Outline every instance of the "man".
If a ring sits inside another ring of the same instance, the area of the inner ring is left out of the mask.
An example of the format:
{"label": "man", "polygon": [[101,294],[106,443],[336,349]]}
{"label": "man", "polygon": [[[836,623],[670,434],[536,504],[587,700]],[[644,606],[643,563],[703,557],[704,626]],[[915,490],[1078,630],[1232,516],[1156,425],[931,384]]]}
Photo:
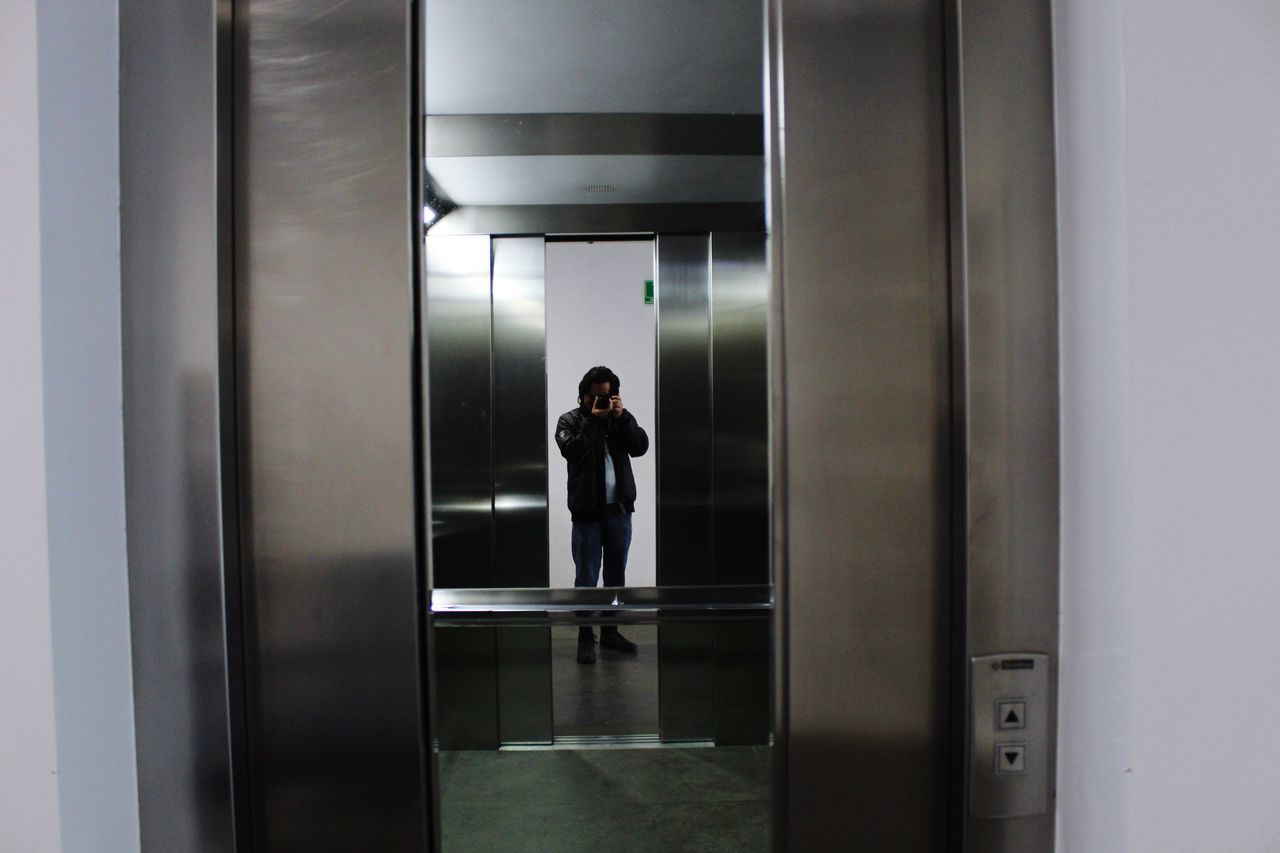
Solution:
{"label": "man", "polygon": [[[578,408],[560,416],[556,429],[556,442],[568,466],[567,491],[572,520],[571,548],[576,570],[575,587],[596,587],[603,563],[604,587],[625,586],[625,569],[631,537],[636,487],[629,459],[648,452],[648,437],[619,397],[620,379],[606,366],[591,367],[578,386]],[[601,647],[632,654],[637,653],[637,646],[622,636],[615,625],[603,625],[599,640]],[[577,663],[593,665],[596,661],[596,637],[590,625],[582,625],[579,630]]]}

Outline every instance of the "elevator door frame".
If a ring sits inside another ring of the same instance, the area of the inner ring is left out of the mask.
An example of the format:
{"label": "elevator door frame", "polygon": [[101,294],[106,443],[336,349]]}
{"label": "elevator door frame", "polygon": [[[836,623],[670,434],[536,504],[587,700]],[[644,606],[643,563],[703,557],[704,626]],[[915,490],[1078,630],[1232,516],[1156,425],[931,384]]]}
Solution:
{"label": "elevator door frame", "polygon": [[[248,850],[244,781],[240,572],[235,485],[235,277],[231,272],[237,222],[230,189],[236,172],[233,145],[248,21],[244,3],[184,2],[169,16],[153,16],[139,4],[122,6],[122,244],[126,404],[128,507],[132,517],[162,507],[154,523],[129,522],[134,668],[150,675],[135,691],[143,847],[156,848],[168,837],[238,840]],[[940,61],[945,68],[950,253],[953,483],[952,624],[957,639],[951,660],[951,845],[972,850],[1050,849],[1054,814],[1008,821],[976,821],[965,814],[963,771],[967,705],[963,663],[969,655],[1010,650],[1057,651],[1057,449],[1056,276],[1050,3],[945,0]],[[813,0],[769,0],[770,154],[774,166],[784,163],[778,116],[779,66],[816,33],[795,24],[822,5]],[[192,505],[221,506],[223,512],[192,517],[166,510],[177,487]],[[174,621],[164,636],[139,608],[163,607]],[[156,257],[155,246],[175,243],[183,274]],[[174,410],[199,420],[198,429],[170,430]],[[184,180],[155,181],[155,164],[169,164]],[[775,516],[781,546],[794,532],[783,511]],[[226,695],[228,713],[207,713],[210,695]],[[194,155],[211,166],[199,176],[181,171]],[[775,205],[786,190],[775,167],[769,195]],[[156,458],[187,460],[157,477]],[[779,705],[785,708],[788,673],[779,671]],[[785,842],[790,807],[782,807],[779,839]],[[839,815],[815,815],[819,825],[839,827]],[[782,266],[785,248],[774,240],[773,267]],[[153,364],[174,365],[158,383]],[[201,649],[198,673],[192,671],[191,648]],[[892,9],[871,23],[893,24]],[[180,645],[164,640],[174,632],[187,640]],[[220,554],[197,544],[221,542]],[[790,642],[784,618],[778,641]]]}

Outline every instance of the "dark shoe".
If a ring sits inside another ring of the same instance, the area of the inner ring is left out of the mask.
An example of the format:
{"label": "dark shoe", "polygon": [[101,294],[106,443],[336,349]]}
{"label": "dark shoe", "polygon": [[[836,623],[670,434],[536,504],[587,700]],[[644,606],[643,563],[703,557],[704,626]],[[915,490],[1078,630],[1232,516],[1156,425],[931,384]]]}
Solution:
{"label": "dark shoe", "polygon": [[596,664],[596,640],[593,634],[579,635],[577,655],[576,659],[578,664]]}
{"label": "dark shoe", "polygon": [[620,652],[630,654],[634,654],[638,653],[638,645],[622,636],[616,629],[610,630],[606,629],[602,629],[600,640],[601,647]]}

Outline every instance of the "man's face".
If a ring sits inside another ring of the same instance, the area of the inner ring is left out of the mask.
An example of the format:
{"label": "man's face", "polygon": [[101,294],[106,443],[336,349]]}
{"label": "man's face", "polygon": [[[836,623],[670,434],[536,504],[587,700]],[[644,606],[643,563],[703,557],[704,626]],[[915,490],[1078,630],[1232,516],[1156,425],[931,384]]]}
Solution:
{"label": "man's face", "polygon": [[592,408],[604,407],[604,403],[596,404],[595,399],[602,398],[606,401],[610,398],[611,394],[610,388],[611,382],[604,382],[602,383],[593,383],[590,387],[588,404]]}

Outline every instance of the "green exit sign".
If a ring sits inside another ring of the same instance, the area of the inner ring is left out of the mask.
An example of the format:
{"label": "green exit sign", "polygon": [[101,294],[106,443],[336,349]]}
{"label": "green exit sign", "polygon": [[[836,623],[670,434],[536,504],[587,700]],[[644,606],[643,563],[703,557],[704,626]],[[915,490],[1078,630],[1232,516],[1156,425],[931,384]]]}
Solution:
{"label": "green exit sign", "polygon": [[646,305],[650,305],[654,304],[654,280],[645,280],[644,285],[644,302]]}

